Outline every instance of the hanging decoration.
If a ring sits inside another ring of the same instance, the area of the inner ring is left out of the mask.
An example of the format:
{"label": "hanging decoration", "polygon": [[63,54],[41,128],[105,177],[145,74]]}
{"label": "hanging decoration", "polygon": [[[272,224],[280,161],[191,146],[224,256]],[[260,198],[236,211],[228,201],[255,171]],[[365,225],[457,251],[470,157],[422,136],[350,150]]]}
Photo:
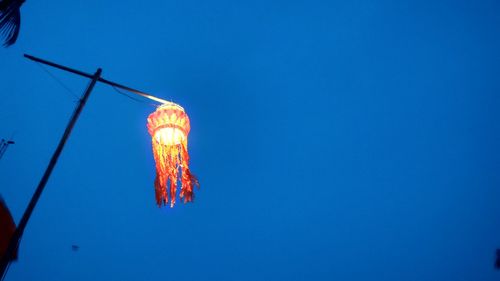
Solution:
{"label": "hanging decoration", "polygon": [[194,184],[199,187],[198,179],[189,171],[189,156],[187,146],[187,139],[190,129],[190,123],[187,115],[182,107],[172,102],[168,102],[158,107],[155,112],[149,115],[147,122],[148,131],[152,138],[152,145],[154,157],[156,164],[156,178],[154,183],[156,195],[156,200],[159,207],[163,206],[170,202],[170,206],[173,207],[176,201],[178,183],[180,183],[180,189],[179,196],[185,203],[192,201],[194,196],[193,189]]}

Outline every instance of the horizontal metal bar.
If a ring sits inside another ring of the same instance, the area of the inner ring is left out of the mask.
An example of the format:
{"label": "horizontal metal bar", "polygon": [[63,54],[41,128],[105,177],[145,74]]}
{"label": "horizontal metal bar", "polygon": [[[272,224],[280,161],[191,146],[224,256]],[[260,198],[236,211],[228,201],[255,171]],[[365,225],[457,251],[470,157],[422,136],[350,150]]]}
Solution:
{"label": "horizontal metal bar", "polygon": [[64,66],[48,61],[42,59],[26,54],[23,56],[31,60],[41,63],[66,71],[88,78],[92,79],[93,77],[93,75],[77,70]]}
{"label": "horizontal metal bar", "polygon": [[[114,87],[122,89],[141,96],[163,104],[166,103],[170,103],[170,102],[154,96],[138,90],[116,83],[99,77],[97,81],[107,84]],[[87,73],[77,70],[61,65],[42,59],[26,54],[24,54],[24,57],[37,62],[41,63],[66,71],[88,78],[92,79],[94,76],[91,74]]]}
{"label": "horizontal metal bar", "polygon": [[111,81],[101,78],[97,81],[104,83],[130,92],[141,96],[152,100],[163,104],[167,103],[171,103],[170,102],[154,96],[140,91]]}

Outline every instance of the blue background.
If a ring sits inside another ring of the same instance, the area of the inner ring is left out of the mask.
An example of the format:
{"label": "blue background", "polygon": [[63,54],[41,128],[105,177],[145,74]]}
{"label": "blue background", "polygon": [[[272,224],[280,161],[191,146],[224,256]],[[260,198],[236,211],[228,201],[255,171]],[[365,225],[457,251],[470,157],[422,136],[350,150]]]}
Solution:
{"label": "blue background", "polygon": [[[92,73],[102,66],[103,77],[182,104],[190,115],[192,128],[189,140],[192,170],[202,182],[194,203],[159,209],[154,201],[154,162],[145,118],[155,109],[151,104],[132,101],[103,84],[96,85],[24,234],[17,263],[12,264],[6,280],[441,280],[498,280],[500,273],[493,268],[495,248],[500,247],[500,113],[500,5],[498,1],[142,1],[27,1],[23,7],[20,40],[11,48],[1,49],[0,82],[0,137],[9,138],[13,132],[15,142],[0,161],[0,191],[18,222],[63,132],[72,111],[89,80],[45,67],[72,91],[68,91],[36,64],[22,57],[24,52]],[[77,252],[70,249],[73,244],[81,246]]]}

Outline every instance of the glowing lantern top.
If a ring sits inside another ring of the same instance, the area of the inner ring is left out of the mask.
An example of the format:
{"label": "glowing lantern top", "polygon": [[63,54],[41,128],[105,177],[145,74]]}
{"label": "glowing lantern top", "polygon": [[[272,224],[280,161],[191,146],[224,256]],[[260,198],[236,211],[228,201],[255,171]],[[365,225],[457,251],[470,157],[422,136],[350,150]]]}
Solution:
{"label": "glowing lantern top", "polygon": [[185,139],[186,141],[190,130],[190,123],[187,115],[182,107],[174,103],[167,103],[158,107],[156,111],[149,115],[147,124],[150,135],[159,143],[165,145],[176,145],[181,144]]}
{"label": "glowing lantern top", "polygon": [[[188,166],[189,162],[189,157],[187,147],[187,140],[190,129],[190,123],[187,115],[182,107],[174,103],[169,102],[158,107],[155,112],[149,115],[147,123],[148,131],[152,137],[152,143],[154,156],[156,164],[156,170],[157,174],[155,182],[156,200],[159,206],[166,205],[169,201],[169,196],[171,208],[175,204],[177,185],[180,180],[181,185],[181,189],[179,197],[184,199],[184,202],[189,202],[193,200],[193,185],[199,185],[197,180],[191,173]],[[167,188],[168,183],[170,187]]]}

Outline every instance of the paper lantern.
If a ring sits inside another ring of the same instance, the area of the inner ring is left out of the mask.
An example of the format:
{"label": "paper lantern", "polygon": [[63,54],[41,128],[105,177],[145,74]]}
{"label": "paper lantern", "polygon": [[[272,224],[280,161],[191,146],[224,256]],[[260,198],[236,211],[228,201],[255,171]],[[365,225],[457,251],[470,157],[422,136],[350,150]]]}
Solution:
{"label": "paper lantern", "polygon": [[156,178],[154,183],[157,203],[160,207],[169,203],[172,208],[176,201],[177,189],[179,182],[181,186],[179,196],[185,203],[193,200],[193,185],[199,186],[198,179],[189,171],[189,157],[187,144],[190,127],[189,118],[182,107],[174,103],[168,102],[158,107],[155,112],[149,115],[147,123],[148,131],[152,137],[152,145],[154,157],[156,164]]}

